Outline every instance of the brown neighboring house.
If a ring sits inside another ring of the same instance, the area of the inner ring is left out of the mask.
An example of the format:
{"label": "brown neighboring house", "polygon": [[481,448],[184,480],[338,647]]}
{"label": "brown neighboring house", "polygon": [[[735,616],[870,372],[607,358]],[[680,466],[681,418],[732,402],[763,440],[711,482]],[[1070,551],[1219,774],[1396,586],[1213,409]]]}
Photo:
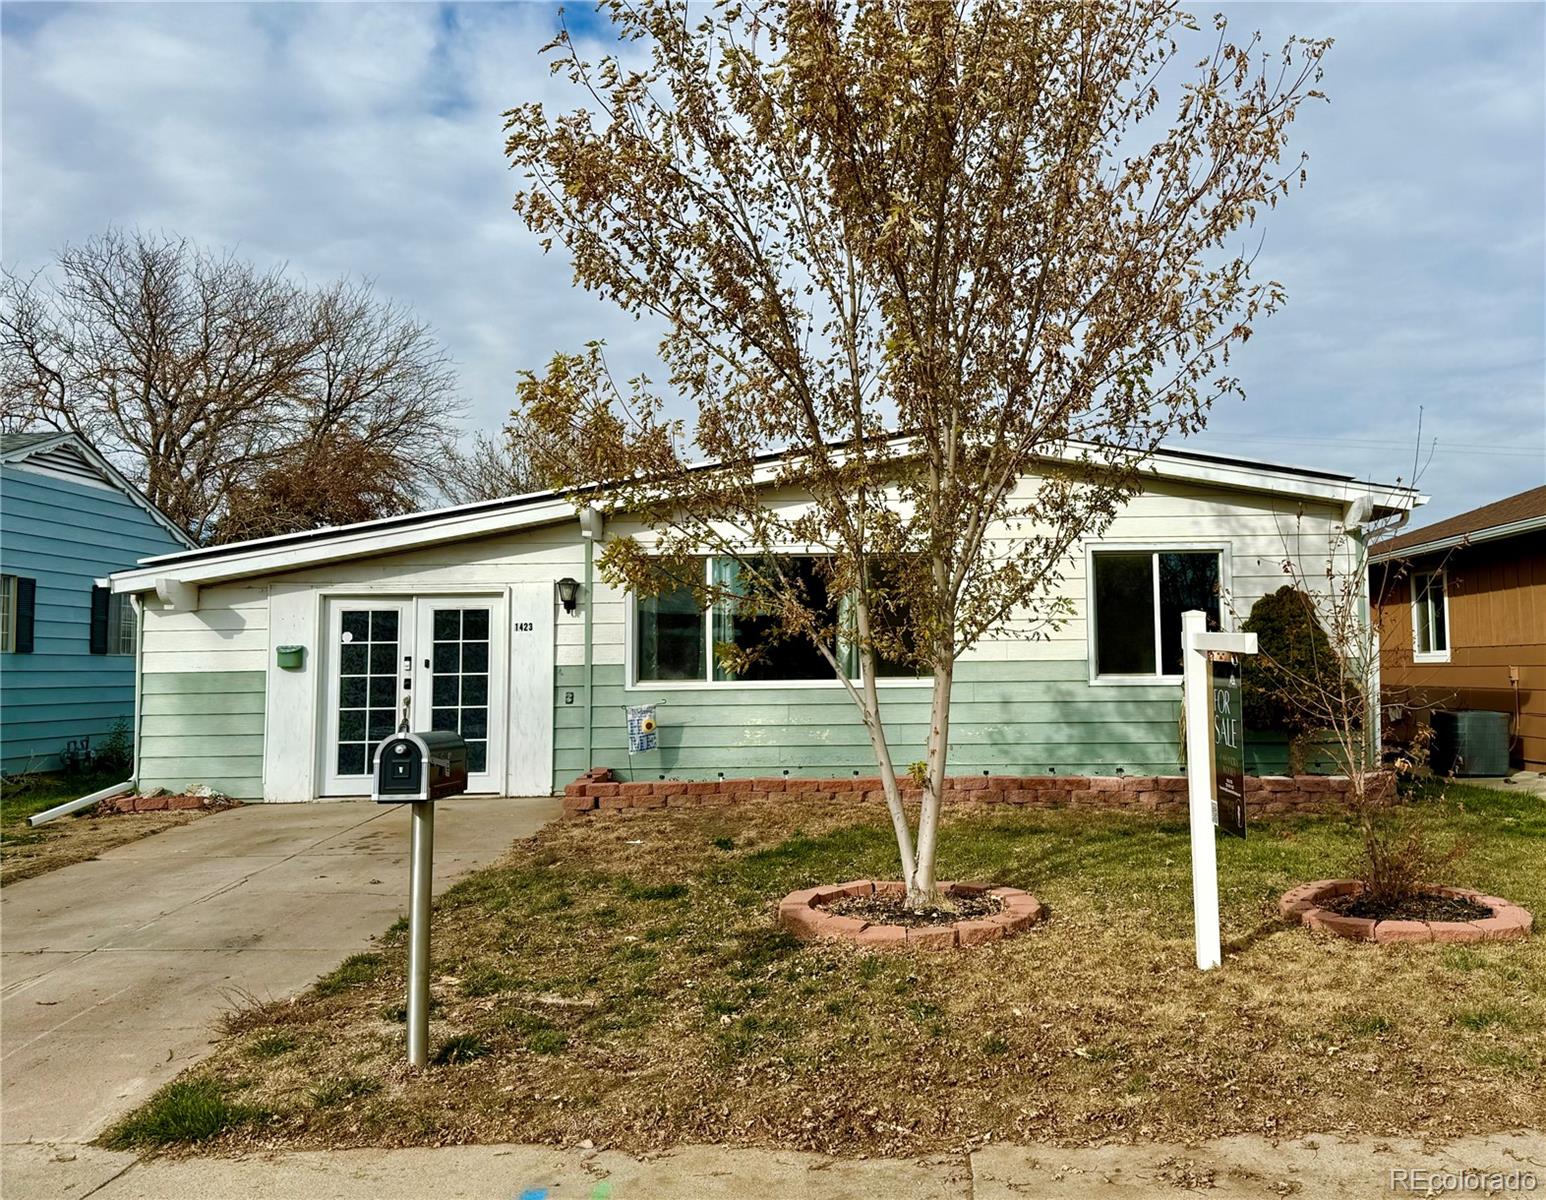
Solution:
{"label": "brown neighboring house", "polygon": [[1546,489],[1545,485],[1393,538],[1371,547],[1371,595],[1379,605],[1382,686],[1388,703],[1410,699],[1419,707],[1492,710],[1511,714],[1511,762],[1527,769],[1546,772]]}

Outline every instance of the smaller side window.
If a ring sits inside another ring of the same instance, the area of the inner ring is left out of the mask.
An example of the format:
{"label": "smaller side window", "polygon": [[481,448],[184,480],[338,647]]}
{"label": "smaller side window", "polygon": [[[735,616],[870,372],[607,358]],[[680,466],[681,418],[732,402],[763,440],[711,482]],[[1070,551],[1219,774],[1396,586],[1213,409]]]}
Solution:
{"label": "smaller side window", "polygon": [[90,652],[95,655],[127,656],[135,653],[137,628],[133,606],[128,597],[122,594],[113,594],[109,588],[92,586],[89,638]]}
{"label": "smaller side window", "polygon": [[1446,583],[1444,571],[1415,573],[1413,577],[1413,639],[1414,659],[1421,661],[1436,661],[1447,660],[1449,653],[1446,598]]}
{"label": "smaller side window", "polygon": [[111,597],[109,605],[109,623],[108,654],[132,656],[136,651],[137,628],[134,607],[128,595],[116,594]]}
{"label": "smaller side window", "polygon": [[15,645],[16,592],[16,576],[0,575],[0,652],[9,653],[14,651]]}

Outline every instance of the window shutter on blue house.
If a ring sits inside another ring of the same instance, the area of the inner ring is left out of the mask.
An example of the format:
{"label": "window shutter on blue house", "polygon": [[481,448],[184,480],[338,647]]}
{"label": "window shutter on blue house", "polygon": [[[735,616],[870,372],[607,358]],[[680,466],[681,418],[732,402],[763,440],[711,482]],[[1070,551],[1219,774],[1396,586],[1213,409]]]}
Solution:
{"label": "window shutter on blue house", "polygon": [[108,651],[108,630],[110,591],[107,587],[93,585],[91,595],[89,638],[90,653],[94,655],[105,655]]}
{"label": "window shutter on blue house", "polygon": [[15,581],[15,603],[16,603],[13,646],[15,653],[32,653],[34,649],[34,628],[36,593],[36,582],[34,578],[17,577]]}

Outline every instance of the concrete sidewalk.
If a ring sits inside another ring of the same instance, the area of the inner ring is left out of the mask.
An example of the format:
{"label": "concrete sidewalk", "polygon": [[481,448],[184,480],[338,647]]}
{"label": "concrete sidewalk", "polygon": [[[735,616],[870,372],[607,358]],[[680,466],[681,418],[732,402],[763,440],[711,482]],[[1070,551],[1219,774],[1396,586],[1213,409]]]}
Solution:
{"label": "concrete sidewalk", "polygon": [[[206,1052],[217,1017],[244,993],[263,998],[292,996],[349,954],[362,950],[406,909],[408,817],[405,807],[353,802],[245,806],[108,851],[99,857],[0,890],[0,1134],[7,1149],[28,1142],[83,1143]],[[553,798],[451,800],[438,806],[436,825],[436,890],[501,855],[514,839],[530,835],[560,811]]]}
{"label": "concrete sidewalk", "polygon": [[[14,1159],[4,1181],[6,1197],[50,1196],[68,1200],[437,1200],[1148,1200],[1204,1194],[1222,1200],[1365,1200],[1372,1197],[1437,1194],[1539,1194],[1546,1191],[1546,1137],[1533,1133],[1464,1138],[1440,1146],[1401,1138],[1349,1142],[1333,1135],[1272,1143],[1256,1137],[1229,1138],[1193,1147],[1160,1144],[1073,1149],[1046,1146],[986,1148],[971,1154],[920,1159],[839,1160],[796,1152],[690,1146],[642,1160],[622,1154],[513,1145],[396,1150],[361,1150],[147,1161],[82,1147],[66,1162],[49,1161],[46,1147]],[[1439,1182],[1443,1171],[1459,1182],[1466,1171],[1516,1180],[1500,1192]]]}

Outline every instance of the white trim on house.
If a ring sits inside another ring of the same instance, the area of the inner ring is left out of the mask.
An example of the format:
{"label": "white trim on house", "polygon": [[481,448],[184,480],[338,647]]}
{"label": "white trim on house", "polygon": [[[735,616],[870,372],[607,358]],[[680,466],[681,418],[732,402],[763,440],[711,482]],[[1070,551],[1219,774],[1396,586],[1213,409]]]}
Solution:
{"label": "white trim on house", "polygon": [[[1413,662],[1419,664],[1443,664],[1451,661],[1452,634],[1449,606],[1447,568],[1440,568],[1436,570],[1414,571],[1408,580],[1411,594],[1412,640]],[[1427,605],[1420,602],[1418,581],[1430,579],[1438,575],[1443,613],[1444,645],[1442,650],[1419,651],[1419,618],[1428,622]]]}
{"label": "white trim on house", "polygon": [[195,553],[143,559],[137,568],[116,573],[110,578],[115,591],[156,591],[165,581],[194,587],[420,547],[527,529],[577,519],[574,507],[566,500],[546,499],[513,509],[466,511],[466,506],[420,514],[409,524],[405,518],[391,518],[316,532],[298,544],[293,544],[294,534],[233,544],[230,554]]}
{"label": "white trim on house", "polygon": [[[1221,631],[1233,632],[1233,615],[1226,602],[1231,592],[1233,547],[1229,542],[1188,539],[1121,539],[1110,541],[1090,540],[1085,543],[1085,588],[1084,593],[1088,682],[1095,687],[1149,686],[1180,686],[1184,676],[1162,674],[1162,633],[1159,627],[1159,596],[1158,559],[1160,554],[1168,552],[1218,553],[1219,559],[1219,602]],[[1094,557],[1099,553],[1149,553],[1152,559],[1154,597],[1155,651],[1156,672],[1149,674],[1100,674],[1098,668]]]}
{"label": "white trim on house", "polygon": [[[7,465],[76,483],[119,491],[149,515],[178,541],[191,549],[197,549],[197,543],[179,526],[164,514],[133,484],[115,468],[80,435],[70,432],[60,432],[55,435],[25,442],[0,453],[0,460]],[[101,481],[93,483],[75,464],[67,465],[60,457],[60,451],[72,450]]]}
{"label": "white trim on house", "polygon": [[[568,499],[548,492],[413,514],[141,560],[137,567],[112,576],[114,591],[139,592],[154,590],[164,581],[199,586],[348,559],[524,529],[577,518],[575,505]],[[1210,456],[1193,452],[1161,449],[1149,457],[1141,472],[1149,478],[1204,484],[1229,490],[1338,504],[1351,516],[1357,507],[1368,506],[1373,517],[1408,511],[1427,499],[1413,489],[1395,485],[1371,484],[1314,471]],[[1102,456],[1096,448],[1071,443],[1066,455],[1048,461],[1069,461],[1087,453],[1098,464]],[[754,473],[758,485],[778,482],[779,461],[771,460]]]}

